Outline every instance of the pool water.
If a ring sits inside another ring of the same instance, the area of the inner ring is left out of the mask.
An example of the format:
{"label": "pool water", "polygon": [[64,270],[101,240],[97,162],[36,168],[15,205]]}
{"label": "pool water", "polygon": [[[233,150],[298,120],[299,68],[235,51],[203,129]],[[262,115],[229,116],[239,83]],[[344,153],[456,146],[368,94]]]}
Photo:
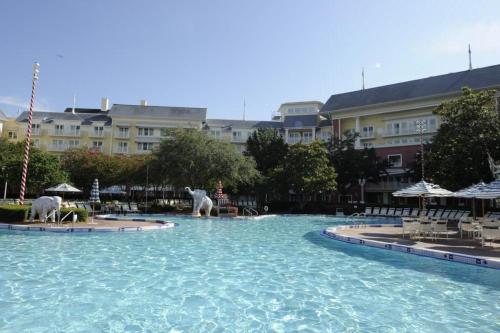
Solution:
{"label": "pool water", "polygon": [[175,218],[167,218],[180,224],[177,228],[154,232],[69,234],[0,231],[0,332],[322,332],[500,332],[500,271],[337,242],[321,236],[320,232],[328,226],[349,223],[345,220],[322,216],[279,216],[255,220],[231,220]]}

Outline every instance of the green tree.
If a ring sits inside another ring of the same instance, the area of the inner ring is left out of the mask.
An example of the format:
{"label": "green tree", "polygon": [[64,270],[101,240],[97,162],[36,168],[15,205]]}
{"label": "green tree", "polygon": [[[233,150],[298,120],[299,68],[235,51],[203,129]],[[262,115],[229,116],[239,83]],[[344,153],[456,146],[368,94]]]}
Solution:
{"label": "green tree", "polygon": [[[55,156],[49,153],[40,150],[32,146],[30,149],[30,157],[28,167],[28,173],[26,187],[28,196],[38,196],[42,194],[45,188],[64,182],[68,181],[68,175],[63,169],[59,159]],[[20,191],[20,186],[24,153],[24,142],[16,143],[10,143],[5,140],[0,140],[0,167],[4,169],[4,174],[8,176],[9,187],[10,191],[16,193]]]}
{"label": "green tree", "polygon": [[272,176],[275,180],[275,184],[281,184],[281,192],[286,193],[290,189],[299,194],[313,195],[322,192],[330,192],[335,190],[337,185],[336,180],[336,173],[334,168],[330,163],[328,156],[328,152],[323,143],[319,141],[315,141],[307,145],[301,143],[290,146],[286,155],[281,165],[274,169]]}
{"label": "green tree", "polygon": [[239,154],[231,143],[225,141],[213,139],[198,131],[190,130],[175,130],[167,138],[162,141],[158,150],[154,154],[151,169],[159,173],[150,173],[150,177],[156,177],[178,188],[189,186],[193,188],[201,188],[214,192],[218,179],[222,181],[225,187],[235,188],[242,184],[251,184],[258,178],[259,174],[255,167],[255,161],[251,158]]}
{"label": "green tree", "polygon": [[99,152],[85,148],[68,150],[64,153],[61,158],[64,168],[68,172],[70,179],[75,186],[88,194],[96,177],[99,181],[100,187],[105,187],[122,183],[119,182],[128,176],[122,172],[120,158],[113,156],[105,155]]}
{"label": "green tree", "polygon": [[329,153],[331,162],[338,174],[337,179],[339,193],[344,193],[352,186],[358,184],[358,179],[363,178],[372,182],[378,182],[381,176],[385,171],[387,166],[387,162],[378,157],[374,148],[355,149],[355,141],[359,134],[356,133],[346,132],[342,139],[332,137],[327,146]]}
{"label": "green tree", "polygon": [[281,134],[275,129],[265,128],[267,129],[259,129],[253,132],[247,141],[245,155],[250,156],[255,160],[257,169],[265,176],[272,170],[282,162],[288,151],[288,146],[285,142]]}
{"label": "green tree", "polygon": [[430,176],[431,180],[451,190],[455,190],[468,186],[481,180],[488,181],[492,180],[492,175],[488,163],[487,156],[488,152],[496,160],[500,159],[500,114],[496,108],[494,97],[495,90],[486,90],[475,92],[465,87],[460,97],[442,104],[434,112],[441,117],[442,123],[431,144],[429,153],[425,157],[426,176]]}

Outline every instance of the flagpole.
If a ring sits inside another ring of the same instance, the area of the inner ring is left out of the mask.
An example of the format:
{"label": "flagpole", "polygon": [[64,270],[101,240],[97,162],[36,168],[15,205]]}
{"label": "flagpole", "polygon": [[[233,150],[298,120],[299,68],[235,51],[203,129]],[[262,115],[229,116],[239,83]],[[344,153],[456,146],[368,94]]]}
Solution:
{"label": "flagpole", "polygon": [[22,205],[24,204],[28,168],[30,148],[32,128],[33,109],[35,100],[35,93],[36,83],[39,77],[39,70],[40,66],[38,62],[35,62],[33,66],[32,88],[31,93],[31,97],[28,116],[28,122],[26,135],[25,148],[24,153],[22,170],[21,185],[19,197],[19,204]]}

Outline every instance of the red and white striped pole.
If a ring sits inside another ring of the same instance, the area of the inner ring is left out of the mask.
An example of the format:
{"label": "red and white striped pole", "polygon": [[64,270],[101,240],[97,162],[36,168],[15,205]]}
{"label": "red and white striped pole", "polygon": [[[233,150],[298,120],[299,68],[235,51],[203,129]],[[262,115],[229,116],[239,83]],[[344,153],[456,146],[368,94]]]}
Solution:
{"label": "red and white striped pole", "polygon": [[40,66],[38,62],[35,62],[33,66],[33,72],[32,85],[30,105],[29,109],[28,118],[28,125],[26,135],[25,148],[24,153],[22,173],[20,194],[19,197],[19,204],[22,205],[24,204],[24,198],[26,189],[26,185],[28,169],[29,158],[30,146],[32,127],[32,123],[33,109],[35,98],[35,91],[36,83],[38,79],[39,69]]}

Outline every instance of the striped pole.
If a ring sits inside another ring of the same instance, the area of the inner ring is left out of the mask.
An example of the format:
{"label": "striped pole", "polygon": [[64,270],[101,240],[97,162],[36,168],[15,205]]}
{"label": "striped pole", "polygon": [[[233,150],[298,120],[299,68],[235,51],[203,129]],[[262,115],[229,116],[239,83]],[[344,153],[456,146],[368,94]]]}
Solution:
{"label": "striped pole", "polygon": [[29,158],[30,146],[32,127],[32,123],[33,109],[35,98],[35,91],[36,83],[38,79],[39,69],[40,66],[38,62],[35,62],[33,66],[33,72],[32,85],[30,105],[29,109],[28,118],[28,125],[26,134],[26,138],[24,154],[23,163],[20,194],[19,197],[19,204],[22,205],[24,204],[24,198],[26,189],[26,185],[28,169]]}

